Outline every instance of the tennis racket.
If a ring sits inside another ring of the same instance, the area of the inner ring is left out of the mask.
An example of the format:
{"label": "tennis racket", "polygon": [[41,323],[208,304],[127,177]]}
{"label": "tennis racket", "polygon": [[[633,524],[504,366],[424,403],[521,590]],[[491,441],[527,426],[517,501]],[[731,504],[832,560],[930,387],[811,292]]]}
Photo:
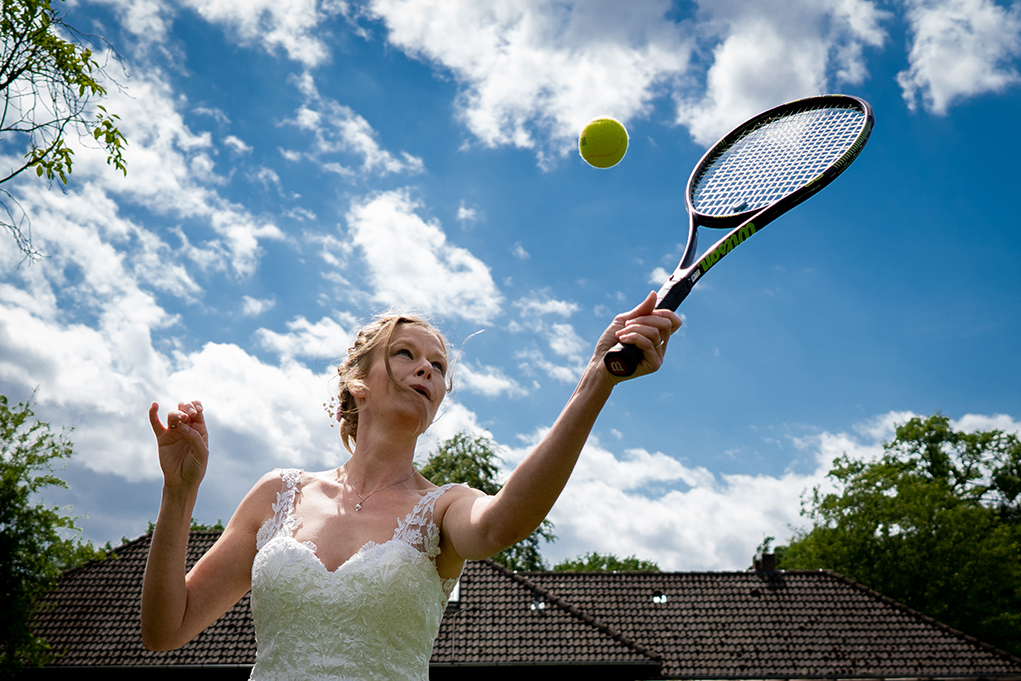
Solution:
{"label": "tennis racket", "polygon": [[[657,309],[676,310],[698,280],[724,256],[772,221],[818,192],[843,172],[858,155],[867,141],[874,124],[874,114],[869,104],[862,99],[843,95],[825,95],[798,100],[776,107],[758,115],[734,129],[707,151],[690,176],[686,192],[689,226],[687,243],[679,265],[658,292]],[[618,376],[631,376],[644,356],[638,346],[618,344],[605,355],[604,362],[611,373]],[[731,230],[695,261],[699,226]]]}

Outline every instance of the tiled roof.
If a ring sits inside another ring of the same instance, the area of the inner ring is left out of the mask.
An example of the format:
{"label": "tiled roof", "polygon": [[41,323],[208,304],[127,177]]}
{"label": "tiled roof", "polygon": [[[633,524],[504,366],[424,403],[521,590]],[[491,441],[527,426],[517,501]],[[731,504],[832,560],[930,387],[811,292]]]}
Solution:
{"label": "tiled roof", "polygon": [[[255,656],[254,633],[248,595],[205,631],[185,646],[175,651],[149,651],[142,646],[139,619],[142,583],[151,535],[146,535],[115,549],[116,556],[102,561],[93,561],[62,574],[58,589],[50,594],[47,605],[37,619],[36,633],[48,641],[52,650],[62,651],[55,664],[62,666],[213,665],[253,665]],[[191,532],[187,555],[187,565],[189,569],[219,536],[219,532]]]}
{"label": "tiled roof", "polygon": [[706,573],[525,573],[525,578],[565,600],[647,649],[658,651],[664,658],[663,675],[673,678],[772,678],[1021,676],[1021,661],[892,601],[840,575],[828,571],[748,572]]}
{"label": "tiled roof", "polygon": [[[501,665],[597,665],[635,670],[639,678],[655,677],[658,669],[666,677],[698,679],[972,677],[1021,678],[1021,661],[912,611],[835,573],[823,572],[629,573],[512,573],[490,561],[468,562],[460,586],[460,599],[448,606],[431,659],[434,669]],[[254,633],[247,596],[197,638],[178,651],[152,652],[141,647],[138,619],[142,579],[150,537],[144,536],[116,549],[117,558],[93,562],[64,574],[35,630],[62,653],[55,666],[132,667],[161,665],[244,666],[254,664]],[[189,566],[216,541],[218,532],[192,532],[188,555]]]}
{"label": "tiled roof", "polygon": [[448,606],[431,659],[433,665],[513,664],[563,662],[575,664],[609,664],[646,667],[653,676],[660,667],[660,656],[618,633],[613,629],[532,582],[491,561],[469,562],[459,583],[459,599]]}

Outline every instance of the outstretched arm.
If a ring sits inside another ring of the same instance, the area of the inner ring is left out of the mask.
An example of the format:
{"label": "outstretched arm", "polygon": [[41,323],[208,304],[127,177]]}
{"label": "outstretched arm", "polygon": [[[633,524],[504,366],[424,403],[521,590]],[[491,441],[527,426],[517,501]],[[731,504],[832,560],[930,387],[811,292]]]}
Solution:
{"label": "outstretched arm", "polygon": [[160,422],[157,403],[152,403],[149,412],[150,423],[156,436],[164,482],[160,510],[154,530],[144,578],[141,613],[142,643],[151,650],[176,649],[188,642],[237,602],[250,588],[251,567],[255,552],[255,537],[260,521],[261,509],[269,510],[275,490],[272,481],[265,478],[245,498],[220,538],[186,576],[185,571],[186,551],[192,514],[208,456],[208,439],[202,406],[198,401],[178,404],[178,410],[169,412],[166,427]]}
{"label": "outstretched arm", "polygon": [[512,545],[530,534],[547,515],[566,484],[596,419],[615,385],[625,379],[611,375],[603,365],[603,355],[618,342],[637,345],[643,352],[643,360],[632,378],[654,372],[661,366],[670,335],[680,327],[681,321],[671,310],[655,310],[656,295],[652,293],[635,309],[617,316],[600,338],[578,386],[553,426],[537,447],[521,462],[499,493],[492,497],[464,494],[451,501],[442,518],[442,547],[445,560],[455,563],[459,560],[484,558]]}

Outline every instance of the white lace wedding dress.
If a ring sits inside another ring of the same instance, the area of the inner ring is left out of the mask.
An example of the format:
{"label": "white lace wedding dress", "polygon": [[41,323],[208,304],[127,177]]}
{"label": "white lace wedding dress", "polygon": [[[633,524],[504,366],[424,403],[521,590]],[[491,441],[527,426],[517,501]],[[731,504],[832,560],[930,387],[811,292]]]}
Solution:
{"label": "white lace wedding dress", "polygon": [[457,579],[440,579],[433,561],[439,552],[439,531],[433,520],[434,503],[451,485],[446,485],[426,494],[397,526],[392,539],[379,545],[371,541],[333,572],[329,572],[317,556],[313,542],[298,542],[293,536],[300,522],[294,513],[295,493],[301,470],[281,470],[282,488],[273,507],[274,514],[259,531],[252,575],[252,608],[257,640],[257,658],[250,679],[260,681],[399,679],[421,681],[428,680],[428,663],[448,597]]}

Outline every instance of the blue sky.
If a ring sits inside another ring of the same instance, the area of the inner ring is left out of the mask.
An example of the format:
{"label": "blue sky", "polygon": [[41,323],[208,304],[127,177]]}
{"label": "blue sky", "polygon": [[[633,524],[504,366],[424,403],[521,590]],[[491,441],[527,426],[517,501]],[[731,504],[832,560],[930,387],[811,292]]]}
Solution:
{"label": "blue sky", "polygon": [[[0,391],[16,402],[33,395],[36,413],[55,426],[72,427],[77,456],[64,473],[73,489],[47,498],[73,507],[88,538],[101,542],[139,535],[158,510],[161,480],[145,413],[150,400],[203,399],[210,420],[212,456],[195,515],[206,522],[226,518],[262,472],[278,466],[332,468],[347,458],[323,410],[333,368],[360,322],[394,304],[428,313],[463,352],[445,409],[421,444],[421,456],[461,429],[490,435],[510,468],[525,455],[566,403],[596,338],[615,313],[632,307],[675,266],[685,237],[684,183],[705,148],[742,119],[784,101],[829,91],[860,95],[875,107],[877,126],[861,158],[827,190],[768,227],[714,268],[681,307],[686,324],[672,341],[665,368],[655,376],[618,387],[598,423],[575,476],[551,515],[560,539],[543,550],[551,561],[596,550],[657,560],[665,569],[744,569],[763,536],[790,537],[804,491],[820,483],[836,455],[874,457],[895,422],[941,410],[963,428],[1020,429],[1021,246],[1015,208],[1019,140],[1010,133],[1021,111],[1021,5],[985,0],[759,0],[755,2],[546,2],[235,0],[79,0],[66,6],[70,24],[108,39],[123,59],[110,61],[110,110],[120,114],[128,141],[126,179],[83,146],[66,192],[28,177],[9,187],[31,216],[33,237],[46,259],[21,266],[11,239],[0,239]],[[576,154],[577,135],[588,120],[606,114],[624,121],[632,138],[625,160],[609,171],[587,167]],[[0,145],[5,162],[22,152]]]}

